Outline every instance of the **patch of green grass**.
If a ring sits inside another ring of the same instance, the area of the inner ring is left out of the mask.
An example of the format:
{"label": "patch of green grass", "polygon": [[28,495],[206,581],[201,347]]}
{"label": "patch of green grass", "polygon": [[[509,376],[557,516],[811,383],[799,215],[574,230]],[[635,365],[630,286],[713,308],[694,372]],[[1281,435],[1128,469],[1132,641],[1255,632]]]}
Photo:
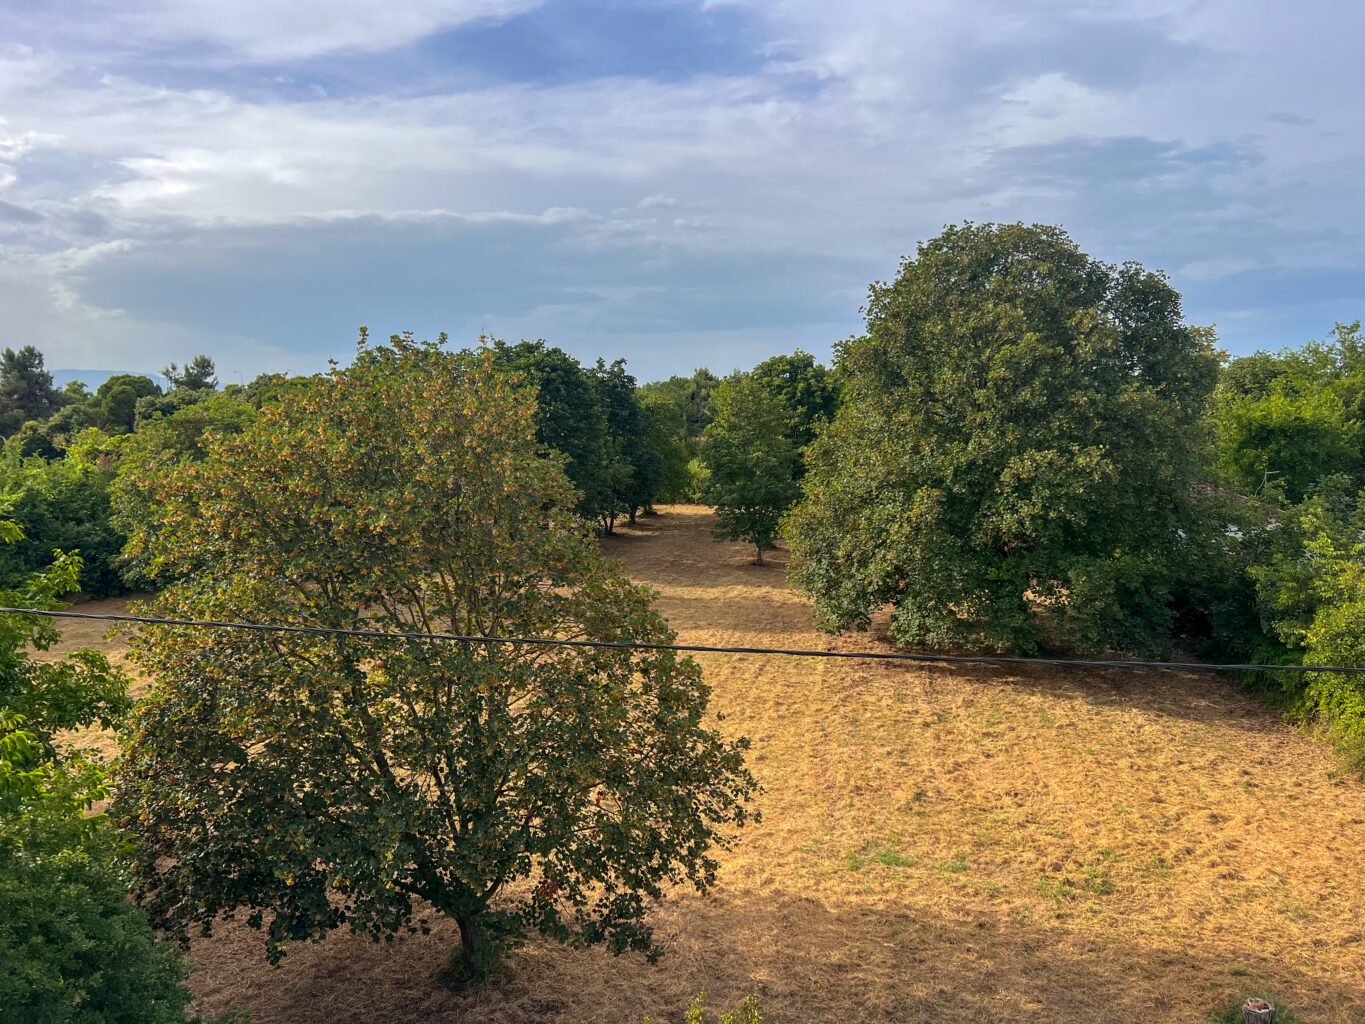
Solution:
{"label": "patch of green grass", "polygon": [[843,861],[843,866],[845,870],[852,871],[860,870],[863,862],[861,856],[856,852],[851,851],[845,854]]}
{"label": "patch of green grass", "polygon": [[1115,804],[1113,807],[1113,813],[1117,816],[1125,816],[1131,813],[1131,808],[1128,807],[1122,804]]}
{"label": "patch of green grass", "polygon": [[1064,902],[1071,901],[1078,899],[1081,893],[1070,879],[1065,877],[1057,878],[1052,876],[1044,875],[1036,882],[1036,888],[1040,896],[1052,902],[1054,906],[1060,908]]}
{"label": "patch of green grass", "polygon": [[1034,917],[1032,909],[1027,906],[1020,906],[1012,909],[1009,914],[1010,919],[1017,924],[1024,925],[1031,925],[1034,921]]}
{"label": "patch of green grass", "polygon": [[892,849],[886,848],[873,854],[873,859],[880,863],[889,867],[915,867],[918,863],[918,858],[912,855],[908,856],[903,855]]}
{"label": "patch of green grass", "polygon": [[1305,1024],[1302,1018],[1285,1008],[1281,1002],[1271,994],[1261,991],[1245,991],[1237,1000],[1211,1012],[1209,1016],[1210,1024],[1243,1024],[1242,1008],[1249,995],[1262,999],[1274,1006],[1276,1024]]}
{"label": "patch of green grass", "polygon": [[948,874],[961,874],[967,872],[971,866],[964,851],[955,851],[950,859],[940,859],[936,861],[935,869],[939,876],[947,880]]}

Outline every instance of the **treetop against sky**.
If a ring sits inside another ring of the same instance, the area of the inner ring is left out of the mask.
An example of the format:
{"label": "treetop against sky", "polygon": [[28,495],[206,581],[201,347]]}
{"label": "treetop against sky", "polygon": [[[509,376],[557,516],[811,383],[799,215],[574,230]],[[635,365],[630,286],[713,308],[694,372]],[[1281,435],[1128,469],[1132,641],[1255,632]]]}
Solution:
{"label": "treetop against sky", "polygon": [[1359,176],[1365,114],[1338,69],[1351,66],[1365,16],[1357,4],[1122,0],[1088,7],[1025,2],[605,2],[517,0],[122,2],[0,0],[0,295],[12,344],[37,343],[51,366],[151,370],[188,351],[207,351],[225,375],[320,370],[329,356],[348,359],[357,325],[472,341],[483,331],[506,339],[545,337],[581,358],[626,356],[640,380],[709,366],[721,373],[800,346],[825,360],[833,342],[856,331],[868,281],[893,275],[897,259],[953,221],[1063,223],[1088,253],[1168,270],[1193,323],[1217,323],[1223,345],[1236,353],[1300,342],[1358,317],[1365,301],[1365,189]]}

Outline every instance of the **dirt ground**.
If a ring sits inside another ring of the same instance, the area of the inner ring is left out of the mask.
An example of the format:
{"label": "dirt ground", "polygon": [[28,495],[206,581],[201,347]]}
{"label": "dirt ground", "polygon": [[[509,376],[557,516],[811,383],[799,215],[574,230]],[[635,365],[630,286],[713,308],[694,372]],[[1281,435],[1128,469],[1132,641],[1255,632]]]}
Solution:
{"label": "dirt ground", "polygon": [[[728,1009],[753,990],[770,1023],[1207,1021],[1209,1012],[1249,992],[1272,992],[1305,1021],[1365,1023],[1365,783],[1334,775],[1331,750],[1287,725],[1213,675],[1165,671],[979,670],[853,661],[804,661],[774,656],[702,656],[727,732],[749,735],[763,818],[722,861],[718,884],[706,898],[682,892],[658,909],[655,924],[667,952],[660,964],[533,940],[497,983],[476,994],[454,994],[433,980],[456,938],[451,927],[381,946],[345,935],[292,949],[281,968],[265,965],[259,934],[232,925],[193,947],[193,987],[205,1012],[247,1006],[255,1024],[386,1024],[436,1022],[676,1022],[693,993],[706,988],[711,1006]],[[755,568],[749,547],[711,542],[706,509],[673,506],[604,542],[635,579],[659,590],[661,607],[686,643],[881,649],[875,634],[832,639],[813,630],[811,607],[785,585],[783,553]],[[100,629],[81,626],[67,637],[101,645]]]}

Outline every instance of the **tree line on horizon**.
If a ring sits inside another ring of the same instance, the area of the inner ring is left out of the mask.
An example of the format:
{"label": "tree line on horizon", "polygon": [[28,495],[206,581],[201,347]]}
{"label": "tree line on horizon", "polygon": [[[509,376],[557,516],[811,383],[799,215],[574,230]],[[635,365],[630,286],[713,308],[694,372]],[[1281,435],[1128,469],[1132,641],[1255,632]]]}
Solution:
{"label": "tree line on horizon", "polygon": [[[1185,324],[1179,295],[1161,273],[1093,260],[1059,227],[964,224],[922,244],[892,280],[871,286],[864,333],[839,343],[829,369],[799,349],[720,379],[706,370],[639,385],[621,362],[585,364],[541,340],[455,351],[403,335],[374,346],[363,331],[354,364],[308,378],[265,377],[220,389],[206,356],[168,370],[169,390],[144,377],[57,392],[33,348],[0,352],[1,585],[6,603],[53,608],[71,590],[155,589],[155,610],[177,618],[237,618],[379,630],[561,636],[667,645],[675,636],[640,589],[603,557],[594,539],[668,501],[702,501],[716,508],[715,536],[751,544],[756,564],[782,539],[792,552],[788,571],[829,631],[864,630],[889,605],[892,639],[904,646],[1068,655],[1188,656],[1263,664],[1365,665],[1365,342],[1356,323],[1300,347],[1228,360],[1211,329]],[[63,962],[64,950],[126,948],[145,985],[101,994],[160,1007],[158,1020],[184,1019],[183,964],[147,925],[176,936],[240,909],[265,932],[268,955],[345,925],[378,938],[428,927],[418,903],[459,923],[451,974],[467,982],[532,932],[656,955],[645,904],[679,880],[705,890],[714,876],[713,850],[745,823],[754,786],[743,749],[704,725],[709,692],[696,664],[671,652],[472,645],[362,649],[335,637],[218,635],[160,626],[137,638],[132,656],[157,682],[132,712],[123,675],[94,651],[38,664],[56,630],[0,626],[0,850],[0,958],[22,949],[26,997],[68,1006],[70,979],[108,957]],[[1356,768],[1365,768],[1365,693],[1355,675],[1261,675],[1244,680],[1295,716],[1321,718]],[[113,786],[103,767],[53,742],[62,728],[121,722],[126,750]],[[61,920],[72,941],[40,948],[11,937],[55,933],[34,893],[82,893],[81,913]],[[113,792],[112,821],[85,815]]]}

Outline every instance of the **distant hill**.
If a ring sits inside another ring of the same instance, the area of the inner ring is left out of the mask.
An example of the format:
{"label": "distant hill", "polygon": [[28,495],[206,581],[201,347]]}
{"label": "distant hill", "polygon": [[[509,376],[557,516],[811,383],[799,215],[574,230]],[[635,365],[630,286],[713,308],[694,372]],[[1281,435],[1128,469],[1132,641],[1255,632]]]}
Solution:
{"label": "distant hill", "polygon": [[71,380],[81,380],[93,392],[110,377],[126,373],[145,376],[153,380],[164,390],[169,386],[167,380],[159,374],[144,371],[124,370],[114,370],[54,369],[51,373],[55,387],[60,389]]}

